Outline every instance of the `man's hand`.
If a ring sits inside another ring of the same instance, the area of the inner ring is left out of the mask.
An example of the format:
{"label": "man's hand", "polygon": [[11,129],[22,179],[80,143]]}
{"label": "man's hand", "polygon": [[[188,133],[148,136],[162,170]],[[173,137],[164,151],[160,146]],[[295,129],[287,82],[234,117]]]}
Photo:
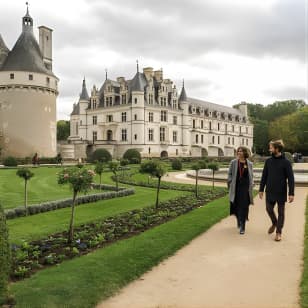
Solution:
{"label": "man's hand", "polygon": [[289,198],[289,203],[292,203],[294,200],[294,196],[290,195]]}
{"label": "man's hand", "polygon": [[263,195],[264,193],[263,192],[259,192],[259,198],[262,199],[263,199]]}

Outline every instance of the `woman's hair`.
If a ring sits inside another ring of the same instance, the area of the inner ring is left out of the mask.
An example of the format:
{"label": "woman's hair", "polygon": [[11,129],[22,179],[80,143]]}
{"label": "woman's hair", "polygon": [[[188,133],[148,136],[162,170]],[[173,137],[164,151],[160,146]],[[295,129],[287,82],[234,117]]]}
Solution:
{"label": "woman's hair", "polygon": [[238,147],[236,152],[238,153],[239,150],[242,150],[244,154],[245,159],[249,158],[250,154],[250,153],[249,149],[243,146],[239,146],[241,147]]}
{"label": "woman's hair", "polygon": [[280,140],[274,140],[270,141],[270,143],[269,144],[273,146],[276,150],[277,148],[279,152],[283,152],[282,151],[284,147],[284,144],[282,139],[278,139]]}

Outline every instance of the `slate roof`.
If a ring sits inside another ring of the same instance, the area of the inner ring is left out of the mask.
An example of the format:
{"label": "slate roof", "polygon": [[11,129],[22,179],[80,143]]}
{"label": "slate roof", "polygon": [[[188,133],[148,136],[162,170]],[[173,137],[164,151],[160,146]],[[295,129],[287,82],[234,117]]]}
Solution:
{"label": "slate roof", "polygon": [[83,79],[82,88],[82,92],[81,92],[79,100],[85,100],[89,101],[90,99],[89,95],[88,94],[86,86],[85,79]]}
{"label": "slate roof", "polygon": [[145,75],[143,73],[137,72],[133,79],[131,80],[130,87],[130,91],[144,91],[146,86],[147,86],[147,81]]}
{"label": "slate roof", "polygon": [[201,100],[188,97],[186,100],[189,103],[202,106],[202,107],[207,109],[210,111],[218,111],[222,113],[230,113],[230,114],[243,116],[243,115],[239,109],[234,108],[217,104]]}
{"label": "slate roof", "polygon": [[[26,71],[46,74],[48,75],[55,76],[51,71],[47,69],[44,63],[42,54],[41,53],[39,45],[36,40],[33,34],[32,22],[31,25],[23,25],[23,30],[15,44],[13,48],[9,53],[2,66],[0,69],[2,71]],[[25,18],[32,20],[27,9],[27,14],[23,19],[23,23]]]}
{"label": "slate roof", "polygon": [[72,113],[70,114],[73,115],[79,115],[80,113],[80,104],[78,103],[76,104],[74,104]]}

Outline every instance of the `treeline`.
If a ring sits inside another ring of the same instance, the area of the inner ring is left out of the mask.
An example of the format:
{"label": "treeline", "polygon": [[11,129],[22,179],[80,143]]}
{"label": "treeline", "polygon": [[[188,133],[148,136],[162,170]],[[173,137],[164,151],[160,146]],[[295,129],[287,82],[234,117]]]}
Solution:
{"label": "treeline", "polygon": [[308,155],[308,105],[302,100],[289,100],[285,101],[278,101],[272,104],[265,106],[261,104],[248,104],[248,113],[251,121],[254,125],[254,152],[263,155],[268,155],[268,141],[274,139],[283,139],[285,146],[285,150],[291,152],[300,152],[305,155]]}

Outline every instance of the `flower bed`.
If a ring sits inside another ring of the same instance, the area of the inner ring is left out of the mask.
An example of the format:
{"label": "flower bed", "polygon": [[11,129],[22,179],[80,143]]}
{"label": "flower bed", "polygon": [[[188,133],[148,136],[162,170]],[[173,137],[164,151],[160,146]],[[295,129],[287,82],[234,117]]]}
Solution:
{"label": "flower bed", "polygon": [[58,264],[67,259],[86,254],[96,249],[121,239],[133,236],[153,227],[161,224],[190,211],[226,194],[226,189],[222,189],[200,195],[198,199],[191,195],[178,197],[178,198],[161,203],[157,209],[153,207],[147,207],[113,216],[103,220],[81,225],[75,228],[75,234],[72,246],[67,245],[67,232],[53,234],[46,238],[28,243],[26,241],[20,246],[12,244],[12,264],[11,279],[14,280],[22,279],[29,276],[38,270],[47,266]]}
{"label": "flower bed", "polygon": [[[118,197],[122,197],[130,195],[135,193],[134,189],[130,188],[121,188],[120,187],[118,191],[114,191],[117,189],[113,186],[107,185],[92,184],[94,188],[101,188],[102,189],[115,190],[101,193],[91,194],[77,197],[76,201],[76,205],[100,201],[101,200],[105,200]],[[31,205],[27,207],[27,211],[29,215],[34,215],[45,212],[55,210],[72,206],[73,198],[64,199],[46,202],[38,204]],[[7,219],[12,219],[23,216],[26,216],[26,211],[25,207],[17,207],[17,208],[5,210],[5,214]]]}

